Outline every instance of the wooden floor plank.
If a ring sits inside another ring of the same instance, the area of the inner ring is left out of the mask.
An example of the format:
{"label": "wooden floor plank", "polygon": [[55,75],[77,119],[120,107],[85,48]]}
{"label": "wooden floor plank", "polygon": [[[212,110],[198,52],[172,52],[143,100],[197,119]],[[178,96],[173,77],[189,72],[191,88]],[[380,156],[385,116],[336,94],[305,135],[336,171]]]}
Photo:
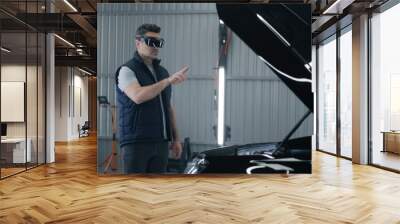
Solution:
{"label": "wooden floor plank", "polygon": [[139,175],[106,177],[96,175],[96,142],[94,136],[76,141],[56,145],[56,163],[40,167],[0,181],[0,223],[173,223],[386,223],[400,223],[400,175],[369,166],[354,165],[349,161],[318,152],[313,152],[313,175],[293,175],[286,177],[279,175],[216,175],[181,177],[173,176],[147,176]]}

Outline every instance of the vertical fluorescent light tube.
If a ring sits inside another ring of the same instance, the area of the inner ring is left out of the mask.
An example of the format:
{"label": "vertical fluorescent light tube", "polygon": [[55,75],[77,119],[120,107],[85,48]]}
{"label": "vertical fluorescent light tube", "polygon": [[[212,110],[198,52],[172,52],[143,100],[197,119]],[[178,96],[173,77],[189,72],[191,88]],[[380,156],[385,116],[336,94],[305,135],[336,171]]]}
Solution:
{"label": "vertical fluorescent light tube", "polygon": [[224,143],[224,134],[225,130],[224,126],[225,126],[224,122],[224,118],[225,94],[225,72],[224,67],[219,67],[219,71],[218,78],[219,78],[218,83],[218,124],[217,141],[218,145],[223,145]]}
{"label": "vertical fluorescent light tube", "polygon": [[64,1],[74,12],[78,12],[78,10],[69,2],[67,1],[69,0],[64,0]]}

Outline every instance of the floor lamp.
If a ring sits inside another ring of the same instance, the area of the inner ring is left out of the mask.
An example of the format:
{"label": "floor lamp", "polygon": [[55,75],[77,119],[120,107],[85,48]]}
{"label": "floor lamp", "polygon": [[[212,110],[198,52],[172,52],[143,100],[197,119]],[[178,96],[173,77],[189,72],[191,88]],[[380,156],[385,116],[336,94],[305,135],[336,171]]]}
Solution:
{"label": "floor lamp", "polygon": [[112,149],[111,153],[108,154],[106,158],[103,162],[102,165],[104,165],[105,164],[103,173],[104,172],[105,174],[111,168],[114,172],[117,168],[116,159],[117,155],[116,146],[116,124],[115,118],[116,106],[111,105],[106,96],[98,96],[99,105],[103,107],[106,107],[110,110],[112,118]]}

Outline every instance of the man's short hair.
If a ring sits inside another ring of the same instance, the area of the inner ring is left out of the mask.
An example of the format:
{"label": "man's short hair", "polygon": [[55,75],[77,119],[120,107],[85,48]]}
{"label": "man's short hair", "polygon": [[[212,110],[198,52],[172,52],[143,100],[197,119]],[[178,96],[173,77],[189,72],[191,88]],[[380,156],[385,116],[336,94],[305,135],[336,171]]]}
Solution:
{"label": "man's short hair", "polygon": [[154,24],[143,24],[137,28],[136,32],[136,36],[142,36],[146,34],[148,32],[160,33],[161,29],[160,27]]}

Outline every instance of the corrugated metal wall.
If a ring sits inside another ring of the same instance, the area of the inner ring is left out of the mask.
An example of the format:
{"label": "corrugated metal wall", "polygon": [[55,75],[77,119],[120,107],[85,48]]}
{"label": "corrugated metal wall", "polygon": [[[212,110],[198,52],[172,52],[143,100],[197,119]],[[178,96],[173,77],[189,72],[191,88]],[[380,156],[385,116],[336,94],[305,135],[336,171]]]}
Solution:
{"label": "corrugated metal wall", "polygon": [[[291,91],[273,72],[268,66],[263,63],[251,49],[233,33],[232,42],[228,54],[226,73],[227,80],[226,87],[226,116],[225,121],[226,125],[231,127],[231,139],[227,141],[227,144],[240,144],[260,142],[277,141],[282,140],[289,132],[298,120],[305,114],[307,109],[303,104]],[[312,136],[312,116],[310,116],[292,137]]]}
{"label": "corrugated metal wall", "polygon": [[[211,127],[216,124],[216,114],[214,102],[214,90],[217,86],[214,77],[218,54],[218,29],[219,23],[214,4],[198,3],[152,4],[105,4],[98,4],[98,95],[108,96],[114,105],[115,99],[114,71],[122,64],[131,58],[134,52],[134,37],[136,28],[143,23],[155,23],[162,27],[161,35],[167,40],[165,46],[160,52],[161,63],[171,74],[178,70],[185,64],[190,65],[189,79],[184,84],[173,87],[173,103],[177,110],[178,127],[182,138],[189,136],[193,144],[192,150],[197,151],[206,149],[216,144],[216,139]],[[234,34],[228,58],[227,67],[226,102],[226,124],[231,126],[232,139],[227,144],[236,144],[254,142],[279,141],[283,138],[306,111],[305,107],[296,97],[251,50]],[[98,164],[100,165],[111,148],[110,140],[111,132],[111,118],[106,108],[99,108],[98,113]],[[296,132],[296,136],[312,135],[312,117]]]}
{"label": "corrugated metal wall", "polygon": [[[106,4],[98,4],[98,95],[108,96],[114,105],[115,96],[114,73],[119,66],[131,58],[134,52],[134,38],[137,27],[144,23],[154,23],[162,27],[161,36],[167,41],[164,47],[160,52],[161,63],[171,74],[177,71],[184,65],[190,65],[189,78],[184,84],[173,87],[173,103],[176,109],[178,126],[181,138],[189,136],[194,144],[192,149],[198,150],[196,146],[211,145],[216,144],[216,139],[213,134],[212,127],[215,122],[215,109],[213,104],[214,94],[214,68],[217,62],[218,48],[218,18],[216,11],[215,4],[194,3],[160,4]],[[99,108],[98,113],[98,134],[99,138],[98,165],[102,162],[110,151],[111,147],[109,140],[111,135],[111,118],[106,108]]]}

